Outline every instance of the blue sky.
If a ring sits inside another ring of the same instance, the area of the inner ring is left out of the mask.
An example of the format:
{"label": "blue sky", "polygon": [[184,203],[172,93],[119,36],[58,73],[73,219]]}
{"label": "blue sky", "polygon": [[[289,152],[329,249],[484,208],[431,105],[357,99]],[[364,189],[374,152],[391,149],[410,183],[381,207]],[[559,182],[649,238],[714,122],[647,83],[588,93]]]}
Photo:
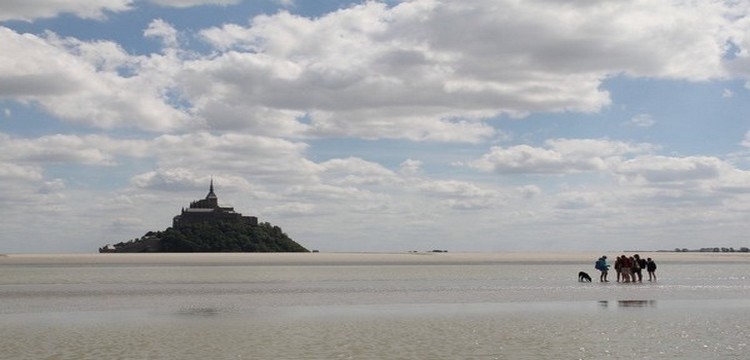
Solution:
{"label": "blue sky", "polygon": [[279,226],[302,245],[323,251],[395,251],[418,250],[480,251],[661,249],[746,246],[750,222],[750,84],[750,4],[733,1],[451,1],[429,0],[370,2],[317,1],[165,0],[48,1],[0,3],[0,235],[0,252],[86,252],[170,226],[172,217],[193,200],[204,197],[212,177],[221,203]]}

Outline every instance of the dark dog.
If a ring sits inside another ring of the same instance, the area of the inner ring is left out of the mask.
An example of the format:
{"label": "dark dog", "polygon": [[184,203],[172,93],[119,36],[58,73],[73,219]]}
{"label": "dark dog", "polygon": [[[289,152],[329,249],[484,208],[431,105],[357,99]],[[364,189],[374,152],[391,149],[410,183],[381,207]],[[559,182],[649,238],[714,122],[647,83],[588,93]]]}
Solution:
{"label": "dark dog", "polygon": [[585,272],[581,271],[578,274],[578,281],[581,282],[590,282],[592,281],[591,277]]}

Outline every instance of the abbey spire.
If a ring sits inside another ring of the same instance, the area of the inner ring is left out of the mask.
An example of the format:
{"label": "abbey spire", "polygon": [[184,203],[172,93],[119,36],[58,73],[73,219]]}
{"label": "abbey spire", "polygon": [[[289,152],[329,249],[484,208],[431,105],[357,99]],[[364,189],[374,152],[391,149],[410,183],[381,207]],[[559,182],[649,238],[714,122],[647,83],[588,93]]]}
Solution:
{"label": "abbey spire", "polygon": [[214,192],[213,178],[211,178],[210,182],[209,193],[207,194],[206,199],[217,199],[217,197],[215,193]]}
{"label": "abbey spire", "polygon": [[183,208],[181,214],[173,217],[173,227],[177,228],[182,225],[186,224],[206,222],[223,222],[242,223],[253,226],[258,225],[257,217],[251,216],[242,216],[242,214],[235,212],[233,207],[223,207],[218,204],[218,198],[214,191],[214,185],[213,178],[210,179],[209,191],[205,198],[191,202],[189,208]]}
{"label": "abbey spire", "polygon": [[218,207],[218,198],[214,191],[213,178],[211,178],[210,183],[209,192],[207,195],[205,199],[206,205],[211,208],[215,208]]}

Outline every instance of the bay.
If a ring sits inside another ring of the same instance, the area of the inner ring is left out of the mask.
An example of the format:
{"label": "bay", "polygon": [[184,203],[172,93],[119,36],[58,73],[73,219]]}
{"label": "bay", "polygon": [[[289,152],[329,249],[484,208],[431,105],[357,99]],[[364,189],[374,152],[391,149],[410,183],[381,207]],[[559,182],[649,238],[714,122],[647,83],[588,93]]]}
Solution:
{"label": "bay", "polygon": [[598,278],[592,264],[599,254],[590,253],[366,254],[152,254],[0,255],[0,359],[434,359],[740,359],[748,349],[750,334],[745,328],[750,318],[750,258],[745,254],[694,254],[650,253],[658,262],[658,281],[632,284],[606,283],[579,283],[575,275],[582,270]]}

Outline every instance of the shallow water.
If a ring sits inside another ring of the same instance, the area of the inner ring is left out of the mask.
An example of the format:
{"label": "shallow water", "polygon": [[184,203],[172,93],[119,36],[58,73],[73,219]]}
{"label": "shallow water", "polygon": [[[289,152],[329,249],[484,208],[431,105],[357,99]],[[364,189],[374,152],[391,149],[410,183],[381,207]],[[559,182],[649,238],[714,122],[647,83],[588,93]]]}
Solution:
{"label": "shallow water", "polygon": [[584,270],[596,278],[591,261],[550,266],[542,263],[502,262],[403,264],[393,263],[357,264],[356,258],[344,264],[238,263],[235,259],[196,265],[153,262],[147,263],[0,263],[0,359],[439,359],[741,359],[748,353],[750,308],[750,262],[660,263],[658,282],[635,284],[576,282],[577,271]]}

